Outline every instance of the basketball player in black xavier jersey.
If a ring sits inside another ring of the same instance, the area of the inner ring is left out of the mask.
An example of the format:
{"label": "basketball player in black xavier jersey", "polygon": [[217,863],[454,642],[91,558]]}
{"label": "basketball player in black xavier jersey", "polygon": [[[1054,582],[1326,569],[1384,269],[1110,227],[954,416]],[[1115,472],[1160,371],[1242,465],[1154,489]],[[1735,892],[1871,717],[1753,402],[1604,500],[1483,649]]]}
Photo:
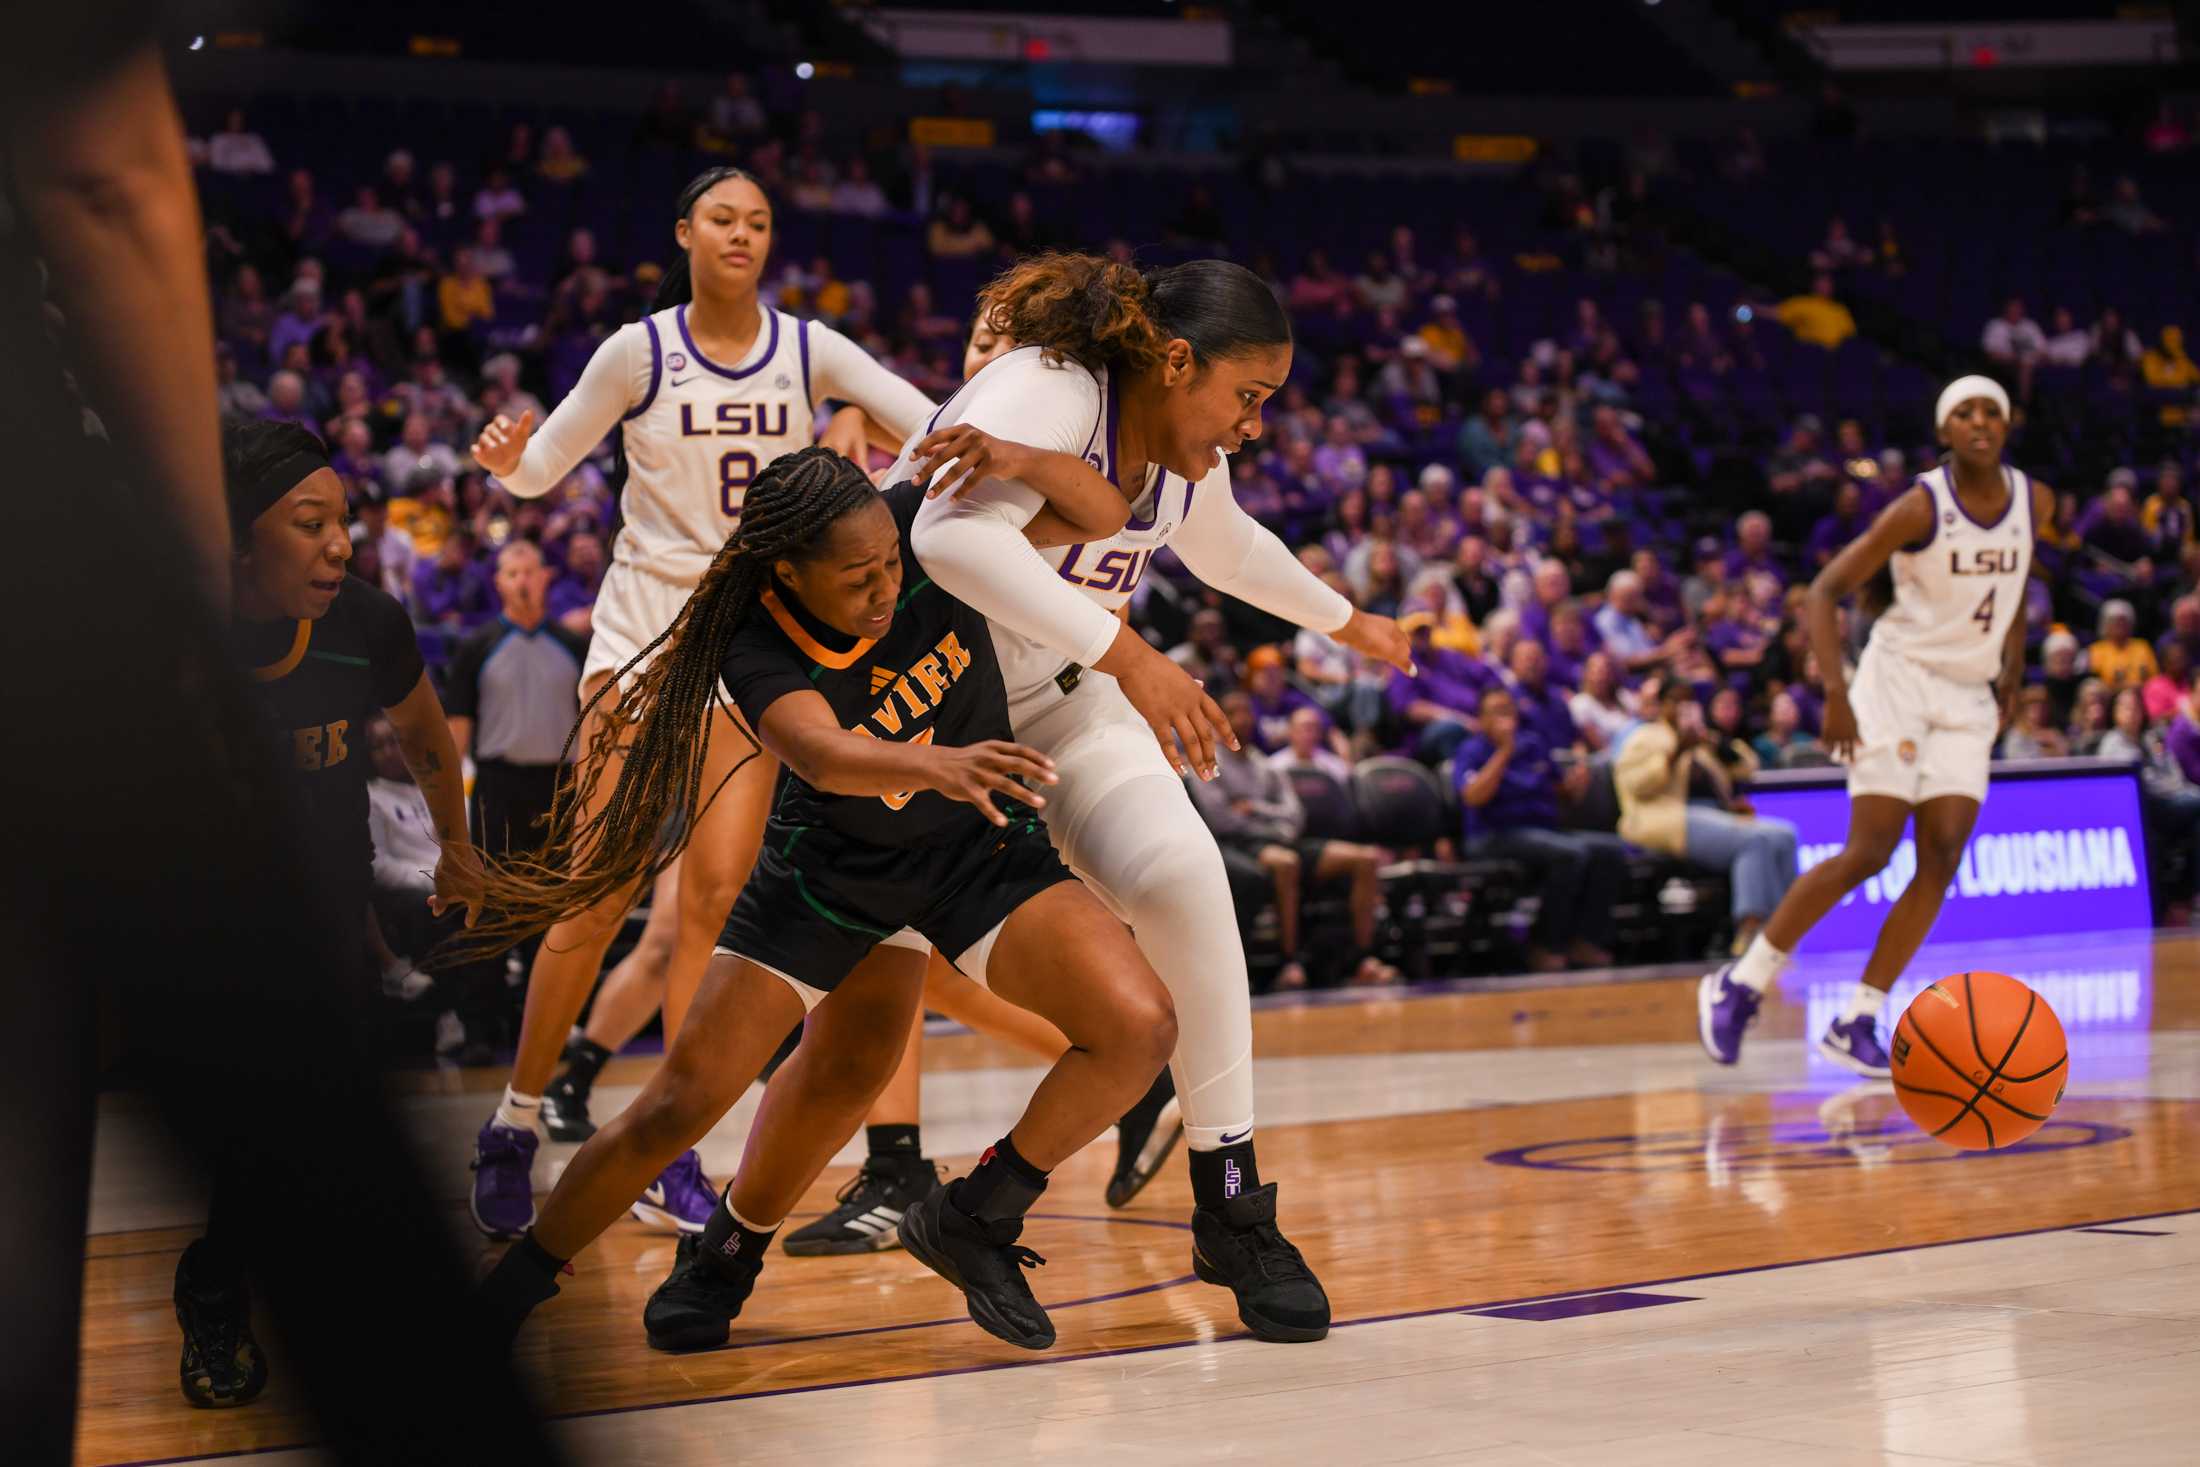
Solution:
{"label": "basketball player in black xavier jersey", "polygon": [[[784,767],[758,865],[734,906],[708,977],[665,1063],[632,1105],[581,1148],[528,1233],[484,1286],[483,1306],[508,1329],[551,1293],[564,1262],[606,1228],[668,1157],[698,1141],[744,1091],[789,1026],[805,1021],[807,1040],[769,1083],[740,1168],[702,1235],[681,1238],[673,1271],[644,1311],[651,1343],[670,1350],[723,1344],[780,1222],[859,1123],[901,1056],[923,982],[923,953],[881,944],[912,927],[970,975],[1056,1024],[1071,1041],[1018,1122],[965,1177],[912,1206],[900,1226],[908,1250],[962,1290],[980,1327],[1026,1349],[1051,1345],[1055,1331],[1023,1277],[1039,1258],[1016,1242],[1049,1171],[1103,1132],[1150,1084],[1174,1046],[1174,1008],[1125,928],[1061,864],[1034,813],[1053,774],[1046,758],[1011,742],[1000,669],[985,618],[931,585],[906,542],[923,490],[911,482],[877,494],[857,467],[816,447],[776,460],[750,486],[742,524],[669,632],[670,645],[623,697],[617,721],[632,730],[618,785],[596,823],[556,832],[582,859],[545,863],[570,874],[547,889],[491,868],[491,906],[541,920],[672,859],[651,835],[700,797],[701,731],[721,684]],[[1072,491],[1051,502],[1058,524],[1033,520],[1033,534],[1094,539],[1127,517],[1122,496],[1074,457],[1050,454]]]}
{"label": "basketball player in black xavier jersey", "polygon": [[[478,903],[481,877],[467,835],[459,759],[405,610],[388,594],[345,572],[352,545],[345,524],[345,492],[318,439],[296,425],[234,419],[223,424],[224,476],[234,547],[232,640],[277,760],[297,798],[314,889],[327,904],[320,915],[352,972],[298,974],[299,983],[366,985],[372,850],[368,829],[368,720],[377,709],[387,712],[444,843],[431,907]],[[186,1398],[203,1407],[242,1405],[260,1393],[266,1382],[266,1359],[252,1336],[245,1276],[251,1265],[234,1210],[245,1203],[234,1177],[217,1172],[207,1234],[187,1249],[177,1267],[175,1301],[184,1339],[180,1378]]]}

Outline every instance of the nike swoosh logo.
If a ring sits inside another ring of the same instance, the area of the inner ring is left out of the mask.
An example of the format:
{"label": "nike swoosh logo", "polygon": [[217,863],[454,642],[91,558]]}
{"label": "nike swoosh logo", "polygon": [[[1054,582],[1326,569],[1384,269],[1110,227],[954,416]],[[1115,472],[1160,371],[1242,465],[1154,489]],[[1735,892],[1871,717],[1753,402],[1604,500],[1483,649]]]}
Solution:
{"label": "nike swoosh logo", "polygon": [[693,374],[687,378],[672,378],[669,384],[673,387],[678,387],[697,379]]}
{"label": "nike swoosh logo", "polygon": [[1220,1138],[1220,1144],[1225,1145],[1234,1144],[1243,1140],[1251,1134],[1251,1127],[1235,1135],[1225,1134]]}
{"label": "nike swoosh logo", "polygon": [[645,1189],[643,1196],[645,1201],[658,1206],[664,1205],[665,1199],[665,1193],[661,1184],[651,1186]]}

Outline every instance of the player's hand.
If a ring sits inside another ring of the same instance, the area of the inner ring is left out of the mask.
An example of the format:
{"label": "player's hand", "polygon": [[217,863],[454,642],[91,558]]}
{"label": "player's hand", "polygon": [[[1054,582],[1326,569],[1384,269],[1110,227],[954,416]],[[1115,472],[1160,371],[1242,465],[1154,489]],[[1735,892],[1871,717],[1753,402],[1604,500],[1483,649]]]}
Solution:
{"label": "player's hand", "polygon": [[1821,742],[1827,754],[1837,762],[1845,764],[1853,759],[1860,736],[1855,715],[1846,693],[1842,691],[1829,691],[1824,715]]}
{"label": "player's hand", "polygon": [[431,912],[440,917],[455,907],[465,906],[464,926],[471,929],[479,919],[485,896],[485,879],[478,851],[468,842],[459,840],[443,844],[433,876],[435,887],[427,899]]}
{"label": "player's hand", "polygon": [[1005,827],[1010,822],[995,804],[994,795],[1005,795],[1038,809],[1044,807],[1046,799],[1025,783],[1052,784],[1059,782],[1053,761],[1036,749],[995,739],[957,748],[934,748],[940,768],[932,787],[950,798],[972,804],[995,825]]}
{"label": "player's hand", "polygon": [[1197,772],[1203,780],[1216,776],[1215,747],[1219,741],[1236,751],[1240,747],[1225,715],[1213,699],[1206,695],[1202,684],[1165,656],[1149,648],[1128,671],[1118,677],[1124,695],[1148,723],[1170,764],[1182,774]]}
{"label": "player's hand", "polygon": [[1355,610],[1344,626],[1331,636],[1339,644],[1375,660],[1386,663],[1409,676],[1417,674],[1408,636],[1391,617]]}
{"label": "player's hand", "polygon": [[931,433],[917,444],[911,461],[919,484],[925,487],[927,497],[952,496],[989,478],[1022,479],[1036,451],[1025,445],[1001,439],[969,424],[957,424]]}
{"label": "player's hand", "polygon": [[534,427],[533,413],[530,409],[523,412],[516,423],[504,414],[498,414],[482,431],[472,446],[472,454],[477,463],[494,477],[504,478],[517,470]]}
{"label": "player's hand", "polygon": [[828,448],[854,463],[860,468],[868,465],[870,447],[864,411],[856,406],[844,406],[832,414],[818,440],[818,446]]}

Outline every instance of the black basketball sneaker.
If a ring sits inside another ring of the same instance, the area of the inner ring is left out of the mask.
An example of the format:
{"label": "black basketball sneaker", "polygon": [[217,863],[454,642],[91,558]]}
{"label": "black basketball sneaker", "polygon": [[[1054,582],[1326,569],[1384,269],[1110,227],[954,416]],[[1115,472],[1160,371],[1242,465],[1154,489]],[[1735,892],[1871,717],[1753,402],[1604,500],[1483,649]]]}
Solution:
{"label": "black basketball sneaker", "polygon": [[611,1052],[581,1037],[568,1046],[563,1056],[564,1067],[543,1093],[540,1112],[547,1139],[561,1143],[583,1143],[596,1132],[589,1111],[592,1088],[604,1064],[612,1057]]}
{"label": "black basketball sneaker", "polygon": [[971,1319],[990,1334],[1027,1350],[1050,1348],[1057,1336],[1054,1327],[1025,1280],[1025,1271],[1044,1264],[1044,1258],[1016,1242],[1023,1228],[1020,1217],[979,1222],[952,1205],[947,1187],[939,1187],[908,1209],[899,1226],[900,1239],[912,1256],[964,1292]]}
{"label": "black basketball sneaker", "polygon": [[1200,1207],[1193,1212],[1194,1272],[1201,1281],[1230,1288],[1236,1296],[1241,1320],[1258,1338],[1277,1342],[1311,1342],[1327,1335],[1332,1311],[1325,1293],[1298,1249],[1282,1236],[1276,1224],[1276,1184],[1270,1183],[1224,1201],[1219,1207]]}
{"label": "black basketball sneaker", "polygon": [[174,1287],[174,1307],[183,1338],[179,1378],[185,1398],[196,1408],[221,1408],[245,1405],[263,1392],[268,1376],[266,1359],[252,1332],[249,1290],[241,1280],[218,1283],[205,1277],[199,1265],[204,1243],[193,1243],[179,1262]]}
{"label": "black basketball sneaker", "polygon": [[750,1255],[730,1257],[706,1247],[698,1234],[682,1234],[677,1243],[674,1267],[645,1305],[644,1324],[651,1348],[673,1352],[713,1348],[727,1343],[731,1321],[738,1316],[752,1290],[763,1263],[761,1248]]}
{"label": "black basketball sneaker", "polygon": [[860,1171],[839,1193],[835,1210],[787,1236],[783,1250],[794,1256],[826,1256],[881,1251],[901,1245],[897,1228],[909,1208],[942,1186],[934,1163],[920,1157],[867,1157]]}
{"label": "black basketball sneaker", "polygon": [[1149,1184],[1183,1136],[1183,1121],[1171,1070],[1165,1066],[1146,1095],[1118,1121],[1118,1159],[1104,1193],[1109,1208],[1124,1208]]}

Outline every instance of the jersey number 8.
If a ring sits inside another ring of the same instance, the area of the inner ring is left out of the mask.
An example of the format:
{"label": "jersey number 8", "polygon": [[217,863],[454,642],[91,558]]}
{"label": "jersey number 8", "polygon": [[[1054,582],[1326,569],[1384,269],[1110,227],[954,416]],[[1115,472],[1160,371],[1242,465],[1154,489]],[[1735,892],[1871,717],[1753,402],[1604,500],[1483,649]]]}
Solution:
{"label": "jersey number 8", "polygon": [[739,517],[746,488],[752,483],[759,466],[755,455],[748,450],[729,450],[722,455],[719,466],[722,510],[728,517]]}

